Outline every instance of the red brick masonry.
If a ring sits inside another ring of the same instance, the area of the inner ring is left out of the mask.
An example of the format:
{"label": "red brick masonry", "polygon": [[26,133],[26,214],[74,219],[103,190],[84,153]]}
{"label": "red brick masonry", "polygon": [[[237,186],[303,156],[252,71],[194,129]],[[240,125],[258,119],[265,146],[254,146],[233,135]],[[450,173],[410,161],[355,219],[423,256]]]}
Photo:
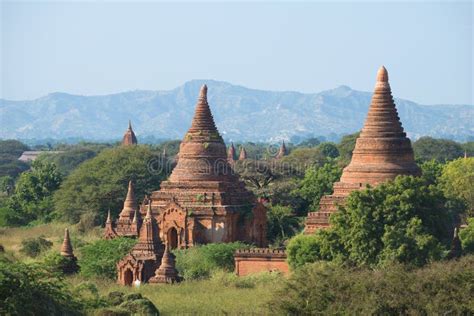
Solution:
{"label": "red brick masonry", "polygon": [[235,273],[239,276],[241,276],[268,271],[278,271],[286,275],[289,274],[289,267],[286,260],[287,256],[285,250],[280,250],[265,248],[255,248],[253,249],[237,250],[234,255],[235,265]]}

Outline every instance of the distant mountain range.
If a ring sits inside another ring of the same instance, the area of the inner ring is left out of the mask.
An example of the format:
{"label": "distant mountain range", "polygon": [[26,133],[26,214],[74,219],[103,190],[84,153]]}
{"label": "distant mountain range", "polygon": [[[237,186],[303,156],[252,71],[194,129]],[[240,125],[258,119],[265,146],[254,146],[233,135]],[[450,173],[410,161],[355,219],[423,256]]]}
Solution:
{"label": "distant mountain range", "polygon": [[[80,138],[90,140],[109,140],[121,138],[130,119],[140,142],[140,137],[152,136],[158,138],[181,139],[190,125],[200,86],[205,82],[209,88],[208,98],[218,129],[226,140],[241,141],[272,141],[289,140],[296,141],[309,137],[324,136],[330,139],[336,139],[342,135],[355,132],[361,129],[370,103],[371,93],[353,90],[345,85],[331,90],[310,94],[286,91],[282,92],[257,90],[213,80],[192,80],[170,91],[135,91],[99,96],[82,96],[63,93],[53,93],[35,100],[21,101],[12,101],[0,99],[0,138],[33,139],[52,139]],[[474,105],[421,105],[407,100],[395,99],[403,126],[410,137],[414,139],[424,135],[441,138],[448,138],[462,141],[474,138]]]}

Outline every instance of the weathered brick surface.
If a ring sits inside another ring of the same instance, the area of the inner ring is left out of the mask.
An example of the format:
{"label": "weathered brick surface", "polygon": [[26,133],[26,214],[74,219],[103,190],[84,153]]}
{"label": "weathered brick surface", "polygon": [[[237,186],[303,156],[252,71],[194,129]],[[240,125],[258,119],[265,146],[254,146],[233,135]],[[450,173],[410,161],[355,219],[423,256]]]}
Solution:
{"label": "weathered brick surface", "polygon": [[274,250],[266,248],[256,248],[258,249],[243,250],[239,250],[234,254],[235,266],[235,273],[239,276],[246,276],[246,275],[264,272],[280,272],[286,275],[289,274],[289,267],[286,260],[287,256],[284,250]]}

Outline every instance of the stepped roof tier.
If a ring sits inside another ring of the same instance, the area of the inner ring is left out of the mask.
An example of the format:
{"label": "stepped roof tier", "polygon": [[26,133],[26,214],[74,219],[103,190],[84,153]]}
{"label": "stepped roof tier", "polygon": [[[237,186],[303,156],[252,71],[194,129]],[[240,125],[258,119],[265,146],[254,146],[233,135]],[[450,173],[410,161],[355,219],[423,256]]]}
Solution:
{"label": "stepped roof tier", "polygon": [[419,176],[421,172],[415,161],[412,146],[404,131],[391,93],[391,89],[388,80],[388,72],[383,66],[378,70],[376,84],[368,114],[360,135],[357,139],[350,164],[344,169],[340,181],[333,185],[334,193],[321,198],[319,212],[312,212],[308,214],[305,232],[311,233],[320,228],[329,227],[329,215],[337,211],[337,204],[344,203],[345,199],[352,191],[365,188],[367,184],[374,186],[385,181],[394,179],[397,175],[410,175]]}
{"label": "stepped roof tier", "polygon": [[128,188],[126,198],[124,202],[124,206],[119,215],[120,219],[133,219],[136,210],[138,209],[138,205],[136,201],[133,182],[130,180],[128,184]]}
{"label": "stepped roof tier", "polygon": [[74,257],[72,245],[70,240],[69,231],[67,227],[65,230],[63,242],[61,248],[60,254],[65,257],[70,257],[70,258]]}
{"label": "stepped roof tier", "polygon": [[138,142],[134,132],[132,128],[131,122],[129,119],[129,123],[128,128],[123,137],[122,144],[123,146],[127,146],[134,145],[138,144]]}

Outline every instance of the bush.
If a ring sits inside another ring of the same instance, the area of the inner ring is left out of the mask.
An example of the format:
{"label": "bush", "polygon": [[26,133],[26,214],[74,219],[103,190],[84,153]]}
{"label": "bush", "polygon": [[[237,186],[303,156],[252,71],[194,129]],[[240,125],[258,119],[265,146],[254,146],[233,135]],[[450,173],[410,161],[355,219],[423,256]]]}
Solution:
{"label": "bush", "polygon": [[37,264],[29,265],[19,262],[9,262],[1,259],[0,264],[0,302],[0,315],[80,315],[84,309],[84,305],[69,290],[68,286],[52,272],[42,266]]}
{"label": "bush", "polygon": [[468,218],[467,221],[468,222],[468,226],[467,227],[460,230],[459,235],[460,238],[462,243],[463,253],[469,254],[474,254],[474,218]]}
{"label": "bush", "polygon": [[186,279],[200,279],[210,277],[211,273],[217,269],[222,269],[226,271],[234,271],[234,252],[238,249],[243,249],[251,247],[241,242],[234,242],[232,243],[217,243],[200,246],[196,246],[188,249],[178,250],[175,251],[176,259],[176,266],[181,275]]}
{"label": "bush", "polygon": [[82,256],[79,261],[79,265],[81,268],[81,274],[87,277],[105,277],[111,279],[115,279],[117,275],[116,264],[122,258],[132,249],[136,242],[136,239],[121,237],[110,240],[98,240],[81,248],[80,249]]}
{"label": "bush", "polygon": [[44,257],[43,262],[46,268],[47,268],[54,272],[61,273],[66,273],[70,271],[74,271],[74,269],[77,269],[77,265],[76,261],[75,261],[70,258],[65,257],[60,254],[61,253],[55,252],[50,252]]}
{"label": "bush", "polygon": [[269,309],[275,314],[298,315],[314,315],[318,314],[329,315],[442,315],[450,314],[455,315],[468,315],[474,313],[474,304],[472,300],[472,284],[474,284],[474,256],[461,257],[460,261],[440,262],[418,269],[412,269],[399,264],[388,266],[378,270],[346,268],[329,263],[317,263],[308,265],[296,271],[274,295],[272,300],[269,304]]}
{"label": "bush", "polygon": [[20,252],[30,257],[34,258],[41,254],[43,252],[50,249],[52,247],[53,243],[45,239],[41,236],[40,237],[24,239],[21,244],[22,244],[22,246],[20,250]]}

